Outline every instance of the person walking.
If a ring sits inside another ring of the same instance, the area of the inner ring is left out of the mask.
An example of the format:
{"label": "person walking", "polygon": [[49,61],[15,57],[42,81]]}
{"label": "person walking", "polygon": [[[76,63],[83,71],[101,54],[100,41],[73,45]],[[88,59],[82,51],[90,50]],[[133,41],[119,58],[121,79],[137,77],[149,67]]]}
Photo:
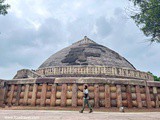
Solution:
{"label": "person walking", "polygon": [[83,100],[83,106],[81,111],[79,112],[82,113],[83,113],[86,103],[89,109],[90,109],[89,113],[93,112],[91,105],[90,105],[88,100],[89,100],[88,90],[88,86],[86,85],[84,86],[83,95],[84,93]]}

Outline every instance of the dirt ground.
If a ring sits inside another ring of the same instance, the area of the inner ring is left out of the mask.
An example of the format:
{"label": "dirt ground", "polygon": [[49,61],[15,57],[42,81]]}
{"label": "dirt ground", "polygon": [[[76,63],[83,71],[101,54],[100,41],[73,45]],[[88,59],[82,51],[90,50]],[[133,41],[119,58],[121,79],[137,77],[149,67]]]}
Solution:
{"label": "dirt ground", "polygon": [[[5,106],[5,108],[0,108],[0,110],[57,110],[62,111],[60,110],[67,111],[78,111],[82,108],[80,107],[75,107],[77,108],[73,107],[42,107],[38,106],[34,107],[28,106],[13,106],[11,107]],[[142,109],[137,108],[133,108],[129,109],[130,108],[125,108],[125,112],[160,112],[160,108],[149,108],[151,109],[145,108],[140,108]],[[119,112],[119,109],[117,108],[111,108],[107,109],[107,108],[102,107],[100,108],[93,108],[94,111],[99,112]],[[89,109],[87,108],[84,109],[89,111]]]}
{"label": "dirt ground", "polygon": [[0,120],[160,120],[160,113],[158,112],[152,112],[152,113],[147,111],[147,112],[127,112],[123,113],[117,112],[100,112],[95,111],[92,113],[88,113],[88,111],[84,111],[84,113],[80,113],[77,111],[70,111],[66,109],[65,111],[63,110],[21,110],[15,109],[17,110],[10,110],[14,108],[9,108],[9,110],[7,110],[8,108],[6,109],[1,109],[0,112]]}

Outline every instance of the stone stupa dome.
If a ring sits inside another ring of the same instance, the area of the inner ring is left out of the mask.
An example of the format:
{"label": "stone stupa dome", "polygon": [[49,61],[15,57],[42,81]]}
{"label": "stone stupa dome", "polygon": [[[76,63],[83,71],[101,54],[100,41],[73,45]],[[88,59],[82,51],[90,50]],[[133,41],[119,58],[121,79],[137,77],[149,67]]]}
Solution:
{"label": "stone stupa dome", "polygon": [[160,96],[160,83],[156,82],[151,74],[141,71],[135,69],[133,65],[123,57],[114,51],[104,46],[98,44],[86,37],[83,39],[75,43],[68,47],[63,49],[49,57],[37,70],[33,70],[25,69],[19,70],[12,80],[0,80],[2,86],[0,90],[2,93],[0,97],[0,106],[3,105],[30,106],[49,106],[53,107],[57,106],[62,107],[71,107],[83,106],[83,93],[84,85],[88,85],[89,95],[89,101],[92,106],[97,108],[102,107],[108,109],[114,107],[121,108],[119,107],[138,108],[158,108],[160,100],[157,96]]}
{"label": "stone stupa dome", "polygon": [[74,65],[78,66],[83,65],[90,66],[103,66],[114,67],[125,68],[135,70],[135,67],[127,60],[116,52],[102,45],[98,44],[85,36],[84,39],[72,44],[72,45],[61,50],[49,57],[45,62],[40,65],[39,69],[50,67],[63,66],[74,66]]}
{"label": "stone stupa dome", "polygon": [[40,66],[37,70],[32,70],[24,69],[17,71],[17,73],[14,77],[13,79],[30,78],[43,78],[48,77],[46,78],[59,77],[65,77],[63,78],[72,77],[80,77],[78,78],[84,77],[88,77],[113,78],[117,78],[136,79],[146,79],[153,80],[153,78],[150,74],[136,70],[136,68],[126,59],[120,55],[116,52],[102,45],[98,44],[85,36],[84,39],[80,40],[65,48],[57,52],[51,56],[43,63]]}

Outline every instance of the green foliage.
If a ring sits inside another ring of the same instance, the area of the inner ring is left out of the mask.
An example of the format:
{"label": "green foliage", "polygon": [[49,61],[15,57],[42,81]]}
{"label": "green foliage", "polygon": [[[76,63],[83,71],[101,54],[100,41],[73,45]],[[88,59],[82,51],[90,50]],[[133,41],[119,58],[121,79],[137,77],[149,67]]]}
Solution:
{"label": "green foliage", "polygon": [[147,72],[150,74],[154,77],[154,81],[160,81],[160,77],[156,77],[158,76],[154,75],[150,72]]}
{"label": "green foliage", "polygon": [[5,4],[4,5],[5,0],[0,0],[0,15],[3,14],[1,15],[6,15],[8,13],[7,10],[10,6],[11,5]]}
{"label": "green foliage", "polygon": [[149,36],[151,37],[150,41],[152,42],[156,42],[160,43],[160,0],[129,0],[131,1],[135,4],[134,5],[138,7],[139,11],[137,12],[133,15],[131,15],[131,17],[135,22],[137,25],[143,32],[147,37]]}

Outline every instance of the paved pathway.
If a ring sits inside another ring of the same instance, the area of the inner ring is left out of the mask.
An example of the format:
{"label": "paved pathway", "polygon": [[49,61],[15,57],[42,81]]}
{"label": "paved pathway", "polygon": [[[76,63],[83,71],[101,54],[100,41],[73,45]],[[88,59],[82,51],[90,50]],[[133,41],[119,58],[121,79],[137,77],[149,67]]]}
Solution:
{"label": "paved pathway", "polygon": [[76,111],[59,111],[41,110],[0,110],[0,120],[160,120],[160,113],[158,112],[150,112],[132,113],[127,113],[109,112],[97,112],[89,113],[86,111],[82,114]]}

